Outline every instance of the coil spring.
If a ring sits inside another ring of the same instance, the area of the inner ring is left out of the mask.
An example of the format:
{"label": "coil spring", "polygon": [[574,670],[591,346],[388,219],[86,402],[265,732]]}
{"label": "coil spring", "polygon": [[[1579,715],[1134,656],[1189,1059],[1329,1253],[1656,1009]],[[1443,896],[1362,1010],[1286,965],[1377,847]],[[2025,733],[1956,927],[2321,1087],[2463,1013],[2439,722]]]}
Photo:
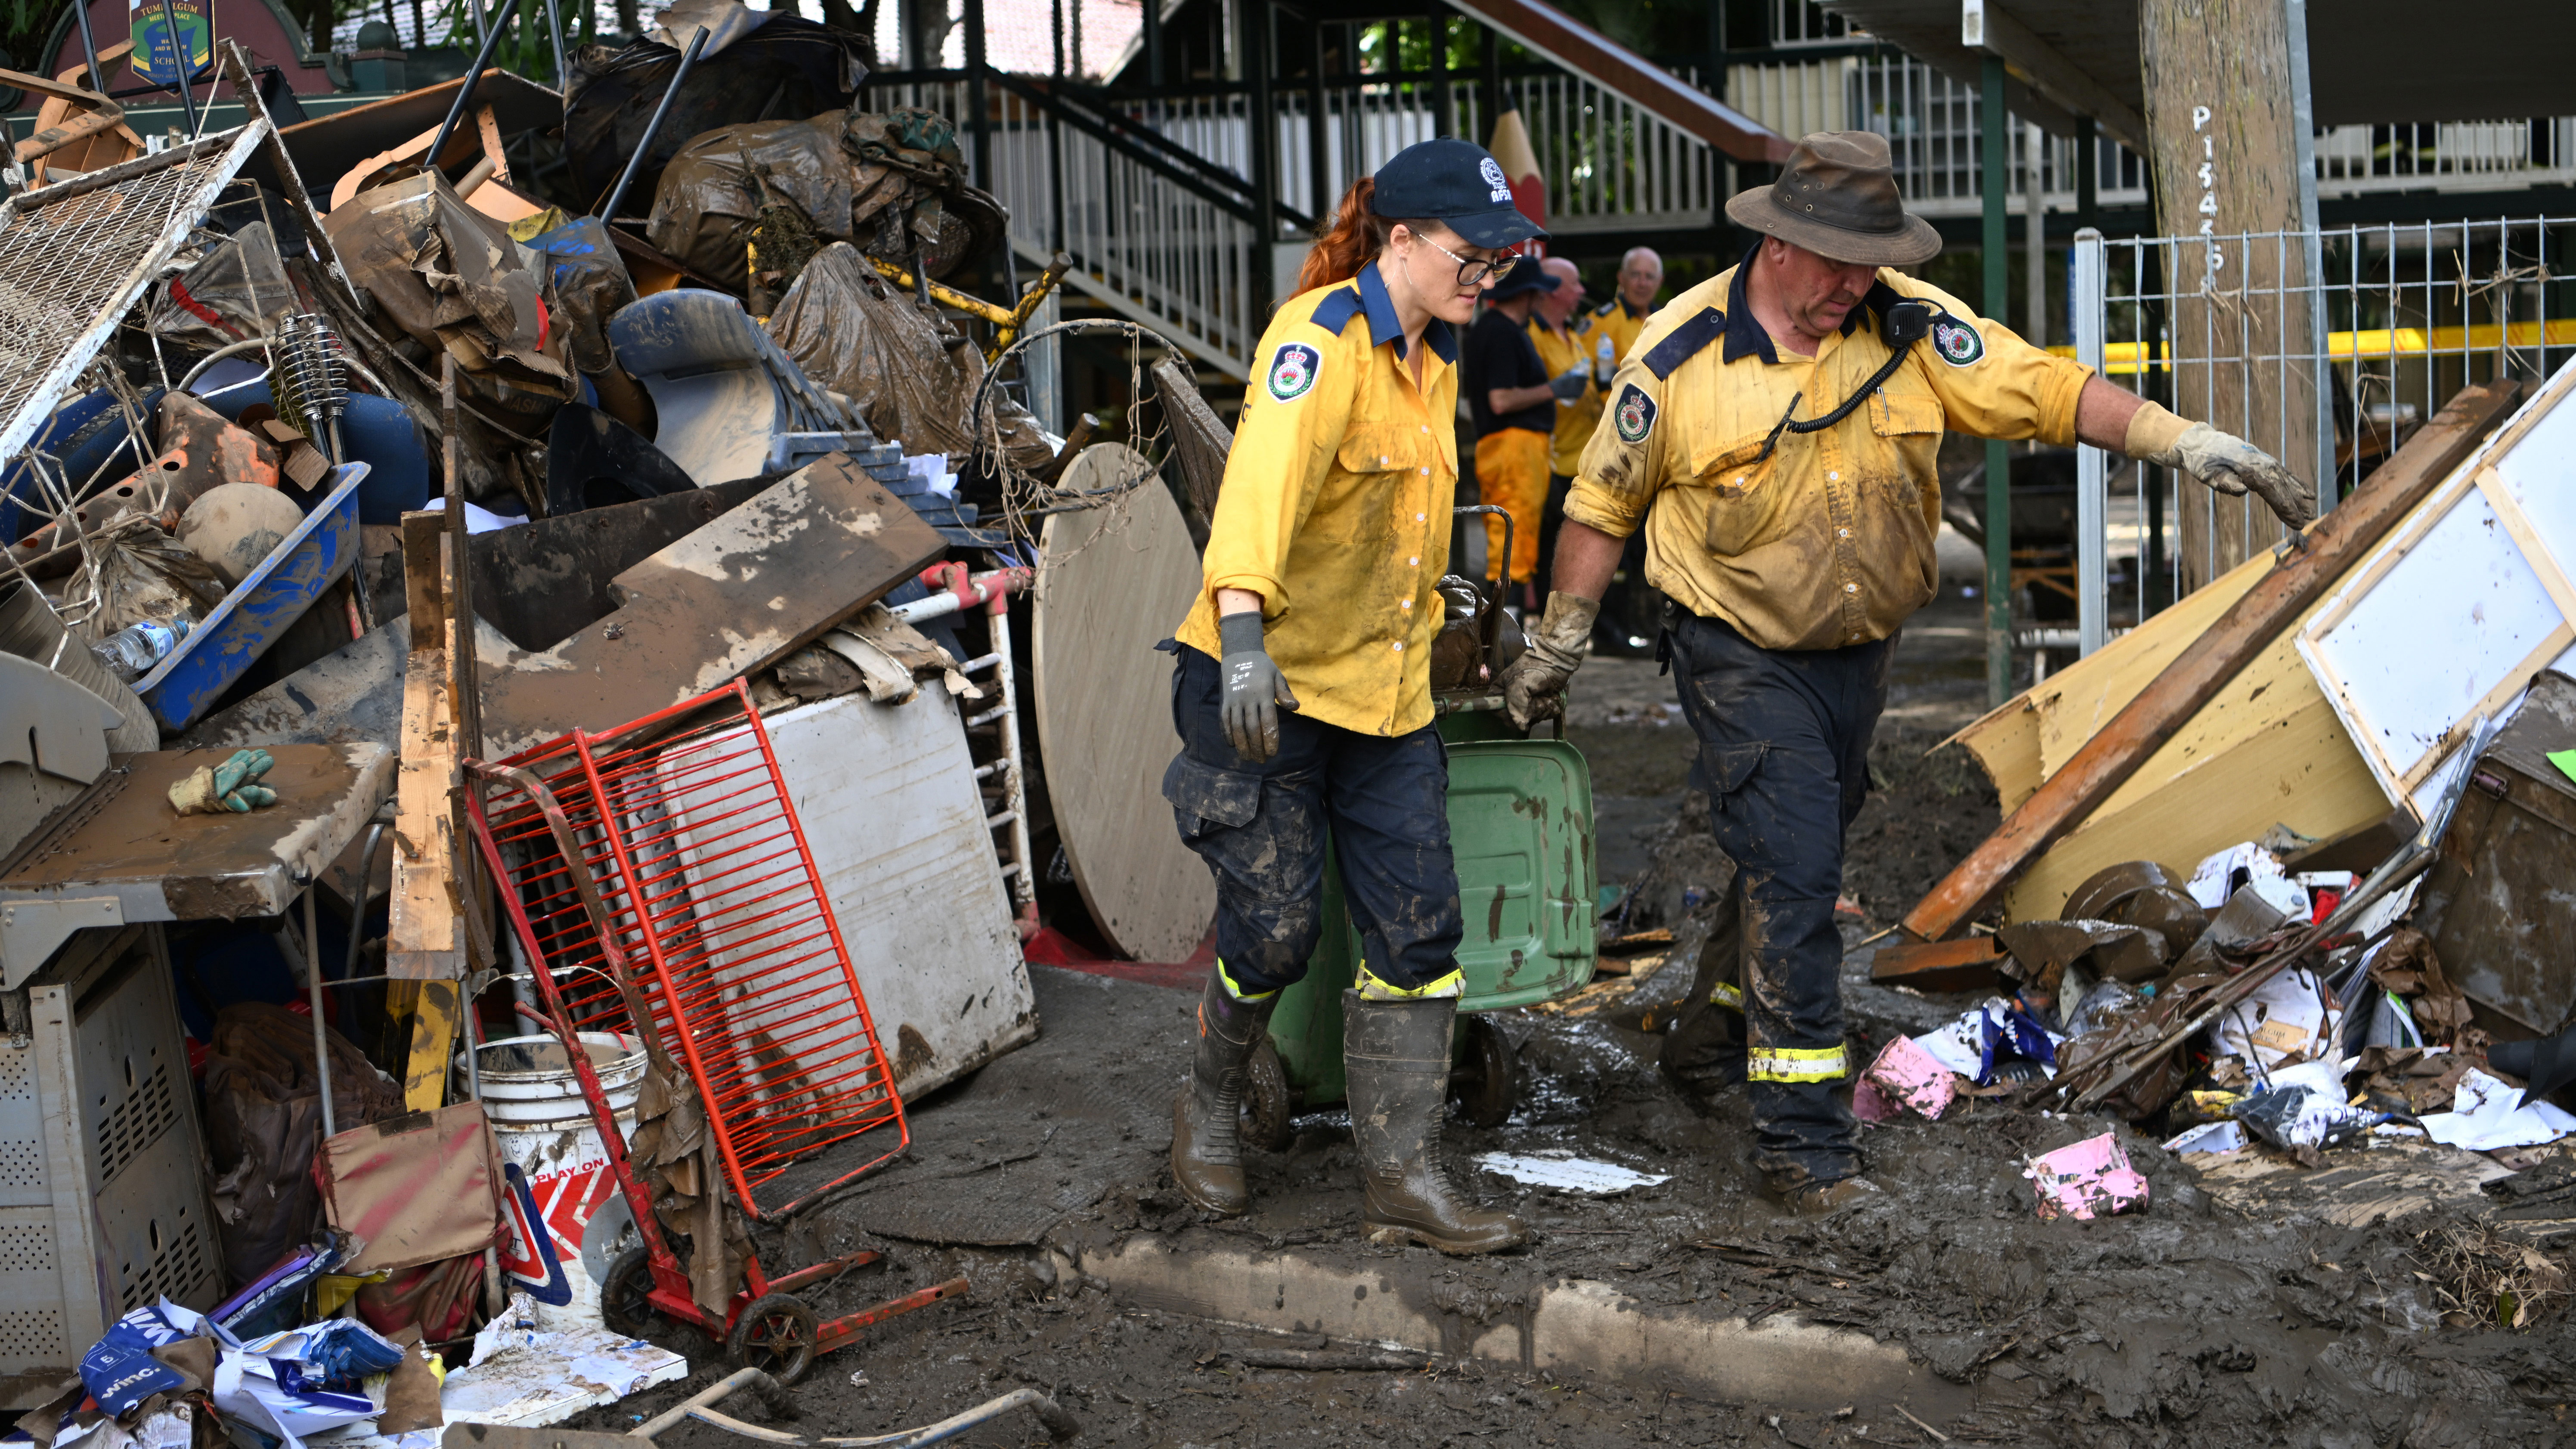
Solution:
{"label": "coil spring", "polygon": [[340,340],[320,314],[308,313],[289,316],[272,350],[273,370],[272,389],[284,414],[295,419],[316,445],[324,443],[332,424],[345,414],[347,403],[347,369]]}

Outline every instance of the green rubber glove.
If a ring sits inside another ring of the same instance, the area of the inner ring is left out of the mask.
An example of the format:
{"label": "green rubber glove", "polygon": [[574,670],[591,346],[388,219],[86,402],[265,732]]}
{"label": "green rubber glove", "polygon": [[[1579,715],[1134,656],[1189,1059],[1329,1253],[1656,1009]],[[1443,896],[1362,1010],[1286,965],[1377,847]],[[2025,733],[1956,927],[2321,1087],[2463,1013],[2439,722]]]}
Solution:
{"label": "green rubber glove", "polygon": [[1284,677],[1265,650],[1261,613],[1257,609],[1221,616],[1219,623],[1221,647],[1222,721],[1228,741],[1244,759],[1258,765],[1277,754],[1279,743],[1278,707],[1296,710],[1299,706]]}

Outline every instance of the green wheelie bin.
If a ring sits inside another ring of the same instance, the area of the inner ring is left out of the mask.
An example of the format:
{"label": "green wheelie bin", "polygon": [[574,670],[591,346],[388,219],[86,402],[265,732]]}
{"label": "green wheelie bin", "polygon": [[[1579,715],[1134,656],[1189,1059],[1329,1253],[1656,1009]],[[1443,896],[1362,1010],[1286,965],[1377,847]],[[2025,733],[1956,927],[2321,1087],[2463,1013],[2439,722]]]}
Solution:
{"label": "green wheelie bin", "polygon": [[[1598,958],[1597,897],[1593,803],[1588,765],[1579,750],[1562,738],[1529,738],[1509,725],[1498,688],[1488,684],[1434,695],[1438,728],[1448,747],[1448,809],[1465,932],[1457,957],[1464,976],[1452,1082],[1453,1102],[1477,1126],[1499,1126],[1518,1100],[1512,1043],[1483,1013],[1551,1001],[1589,984]],[[1346,1099],[1341,993],[1355,982],[1362,942],[1347,912],[1337,866],[1327,848],[1320,943],[1301,982],[1283,990],[1263,1042],[1249,1064],[1243,1127],[1249,1141],[1276,1150],[1291,1141],[1290,1118]],[[1499,676],[1497,632],[1489,627],[1483,644],[1489,671]],[[1501,610],[1499,585],[1485,606],[1490,622]],[[1461,514],[1500,513],[1500,508],[1459,508]]]}

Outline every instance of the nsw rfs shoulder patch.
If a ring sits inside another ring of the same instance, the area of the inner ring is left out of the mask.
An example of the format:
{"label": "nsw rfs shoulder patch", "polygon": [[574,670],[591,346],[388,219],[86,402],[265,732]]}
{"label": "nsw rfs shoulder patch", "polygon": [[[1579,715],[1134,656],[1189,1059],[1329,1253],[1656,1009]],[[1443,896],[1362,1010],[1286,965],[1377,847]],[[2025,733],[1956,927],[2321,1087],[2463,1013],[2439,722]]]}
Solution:
{"label": "nsw rfs shoulder patch", "polygon": [[1973,326],[1944,314],[1936,318],[1932,325],[1930,337],[1935,350],[1947,363],[1955,367],[1967,367],[1981,360],[1986,350],[1981,336]]}
{"label": "nsw rfs shoulder patch", "polygon": [[1632,382],[1623,387],[1613,410],[1616,433],[1626,444],[1642,443],[1649,435],[1657,417],[1657,404],[1636,384]]}
{"label": "nsw rfs shoulder patch", "polygon": [[1272,398],[1283,402],[1292,401],[1310,391],[1319,374],[1322,360],[1319,350],[1307,344],[1291,342],[1278,346],[1267,370],[1266,387]]}

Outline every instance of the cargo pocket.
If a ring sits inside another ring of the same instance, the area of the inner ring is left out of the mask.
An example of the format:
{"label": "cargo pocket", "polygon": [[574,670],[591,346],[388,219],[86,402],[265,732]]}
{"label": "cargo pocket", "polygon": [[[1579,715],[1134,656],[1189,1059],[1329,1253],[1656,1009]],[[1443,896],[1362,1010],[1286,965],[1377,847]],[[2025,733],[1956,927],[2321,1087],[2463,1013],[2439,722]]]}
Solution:
{"label": "cargo pocket", "polygon": [[1693,768],[1691,782],[1722,810],[1729,798],[1747,783],[1767,752],[1768,744],[1757,742],[1716,748],[1703,747]]}
{"label": "cargo pocket", "polygon": [[1175,810],[1178,827],[1184,840],[1198,840],[1217,828],[1248,826],[1259,814],[1263,777],[1253,773],[1221,769],[1180,754],[1168,765],[1161,790]]}

